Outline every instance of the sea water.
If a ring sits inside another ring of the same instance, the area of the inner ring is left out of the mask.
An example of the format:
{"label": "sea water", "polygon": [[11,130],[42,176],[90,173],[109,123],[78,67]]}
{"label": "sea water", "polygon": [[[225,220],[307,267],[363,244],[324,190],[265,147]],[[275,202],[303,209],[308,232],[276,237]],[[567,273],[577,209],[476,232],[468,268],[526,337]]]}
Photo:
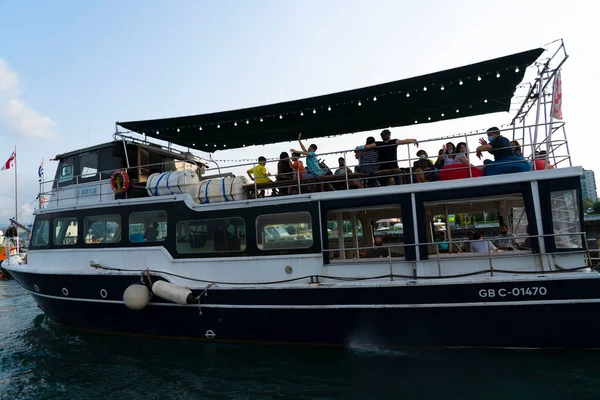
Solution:
{"label": "sea water", "polygon": [[402,350],[367,346],[327,347],[288,345],[247,345],[159,340],[83,333],[64,328],[51,322],[37,307],[32,298],[14,281],[0,281],[0,399],[231,399],[560,399],[600,399],[600,351],[572,351],[453,349],[414,349]]}

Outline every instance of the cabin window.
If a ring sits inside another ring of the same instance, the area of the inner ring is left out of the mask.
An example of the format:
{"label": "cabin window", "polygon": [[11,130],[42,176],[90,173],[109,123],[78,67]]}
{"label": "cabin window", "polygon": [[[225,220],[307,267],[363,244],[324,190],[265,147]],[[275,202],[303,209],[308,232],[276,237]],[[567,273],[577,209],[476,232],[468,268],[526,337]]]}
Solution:
{"label": "cabin window", "polygon": [[557,249],[582,248],[582,237],[580,232],[581,226],[577,190],[565,190],[563,191],[554,191],[550,193],[554,239],[555,243]]}
{"label": "cabin window", "polygon": [[37,220],[33,230],[31,242],[33,246],[38,246],[40,247],[49,245],[49,227],[50,225],[48,220]]}
{"label": "cabin window", "polygon": [[329,254],[329,260],[336,260],[389,257],[404,257],[405,253],[403,245],[404,241],[404,233],[400,207],[396,205],[385,206],[349,209],[332,210],[327,213],[327,231]]}
{"label": "cabin window", "polygon": [[153,242],[164,241],[167,236],[167,213],[164,211],[149,211],[147,212],[140,212],[132,213],[129,218],[129,238],[130,242],[138,243],[139,242]]}
{"label": "cabin window", "polygon": [[80,160],[81,170],[80,174],[82,179],[89,178],[93,178],[97,174],[98,170],[98,157],[97,153],[88,153],[90,154],[85,154],[81,156]]}
{"label": "cabin window", "polygon": [[313,245],[312,224],[311,215],[307,212],[291,212],[293,213],[272,214],[259,216],[256,220],[257,240],[257,247],[261,250],[269,250],[302,249],[309,248]]}
{"label": "cabin window", "polygon": [[73,245],[77,243],[78,233],[78,222],[77,218],[73,217],[67,218],[58,218],[54,219],[54,232],[53,241],[54,245]]}
{"label": "cabin window", "polygon": [[182,221],[178,222],[176,227],[177,237],[177,252],[183,254],[200,253],[240,252],[246,250],[246,236],[245,223],[243,219],[239,217],[233,217],[229,218],[225,218],[198,220]]}
{"label": "cabin window", "polygon": [[74,169],[73,164],[69,163],[64,163],[60,169],[60,173],[59,175],[58,182],[61,183],[71,182],[73,178],[73,171]]}
{"label": "cabin window", "polygon": [[[531,247],[527,238],[527,217],[523,197],[519,194],[425,203],[425,212],[427,224],[426,231],[429,254],[434,254],[504,250],[530,249]],[[501,226],[506,226],[506,235],[502,234]],[[477,239],[479,233],[481,238]],[[478,242],[473,242],[474,238]]]}
{"label": "cabin window", "polygon": [[114,214],[110,215],[95,216],[85,217],[84,230],[85,236],[84,240],[86,244],[93,244],[116,243],[120,242],[121,236],[121,219],[120,215]]}

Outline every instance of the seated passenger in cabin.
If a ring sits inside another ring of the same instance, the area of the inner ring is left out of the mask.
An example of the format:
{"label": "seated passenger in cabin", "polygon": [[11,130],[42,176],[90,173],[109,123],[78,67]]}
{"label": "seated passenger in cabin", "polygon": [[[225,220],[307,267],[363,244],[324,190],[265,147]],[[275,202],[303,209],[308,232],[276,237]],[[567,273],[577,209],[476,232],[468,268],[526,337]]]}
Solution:
{"label": "seated passenger in cabin", "polygon": [[516,156],[523,156],[522,150],[519,142],[515,140],[514,140],[510,142],[511,146],[512,146],[513,152]]}
{"label": "seated passenger in cabin", "polygon": [[494,156],[494,161],[488,160],[484,160],[484,171],[486,176],[531,171],[531,165],[521,156],[516,156],[513,151],[512,147],[509,140],[501,135],[500,131],[497,127],[493,127],[487,130],[488,136],[488,141],[482,138],[479,140],[480,145],[476,150],[477,157],[481,159],[485,150]]}
{"label": "seated passenger in cabin", "polygon": [[[376,149],[378,152],[378,158],[379,166],[378,170],[391,170],[400,169],[397,160],[397,147],[400,145],[414,143],[418,148],[418,143],[416,139],[391,139],[391,134],[390,130],[386,129],[381,132],[382,141],[374,143],[369,143],[364,146],[359,146],[359,150],[370,149]],[[389,184],[389,178],[379,178],[380,186],[386,186]],[[393,177],[394,179],[395,185],[400,185],[400,176],[397,175]]]}
{"label": "seated passenger in cabin", "polygon": [[325,172],[321,168],[316,154],[317,146],[316,144],[309,145],[308,149],[305,147],[301,140],[302,133],[299,133],[298,137],[298,141],[300,146],[302,150],[291,149],[290,152],[294,153],[298,153],[306,156],[308,174],[307,172],[302,175],[302,179],[313,179],[325,175]]}
{"label": "seated passenger in cabin", "polygon": [[460,142],[456,147],[456,153],[454,156],[452,163],[445,165],[440,172],[440,180],[450,180],[484,176],[483,167],[478,167],[473,165],[469,162],[467,144],[464,142]]}
{"label": "seated passenger in cabin", "polygon": [[448,252],[449,250],[449,244],[446,240],[446,232],[442,230],[438,232],[438,238],[435,239],[435,242],[438,243],[438,251],[441,252]]}
{"label": "seated passenger in cabin", "polygon": [[373,242],[373,248],[367,250],[367,258],[377,258],[388,257],[389,253],[389,252],[387,247],[383,247],[383,240],[381,236],[375,236]]}
{"label": "seated passenger in cabin", "polygon": [[150,224],[146,230],[145,239],[146,242],[152,242],[157,241],[158,235],[158,230],[157,223],[155,222],[150,223]]}
{"label": "seated passenger in cabin", "polygon": [[416,175],[416,182],[436,181],[440,178],[437,176],[433,162],[429,159],[426,151],[422,149],[418,151],[416,155],[420,158],[413,163],[413,168]]}
{"label": "seated passenger in cabin", "polygon": [[497,251],[496,246],[488,240],[482,239],[482,234],[479,232],[475,232],[473,236],[474,241],[470,243],[470,248],[471,252],[480,252],[487,253],[491,251]]}
{"label": "seated passenger in cabin", "polygon": [[463,243],[463,251],[467,252],[471,252],[471,244],[474,239],[474,232],[472,231],[468,231],[467,234],[467,241]]}
{"label": "seated passenger in cabin", "polygon": [[508,231],[508,227],[505,225],[500,226],[500,234],[494,241],[498,249],[503,250],[510,250],[521,249],[517,242],[516,235],[513,233]]}

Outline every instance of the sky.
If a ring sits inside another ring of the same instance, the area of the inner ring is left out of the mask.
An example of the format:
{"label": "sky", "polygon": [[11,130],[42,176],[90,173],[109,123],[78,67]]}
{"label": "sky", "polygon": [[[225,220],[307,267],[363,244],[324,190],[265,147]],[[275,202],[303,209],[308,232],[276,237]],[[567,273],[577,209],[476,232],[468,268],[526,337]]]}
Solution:
{"label": "sky", "polygon": [[[519,1],[487,2],[466,0],[461,2],[423,1],[288,0],[218,1],[179,0],[173,3],[157,0],[56,1],[0,0],[0,164],[17,148],[20,221],[30,221],[39,187],[37,173],[41,159],[45,160],[46,181],[52,179],[57,164],[48,160],[58,154],[112,140],[116,122],[207,113],[285,101],[377,84],[442,70],[539,47],[562,37],[570,57],[563,69],[563,110],[573,164],[600,172],[600,159],[594,153],[599,142],[594,122],[598,105],[594,99],[600,88],[597,70],[600,59],[596,46],[600,33],[591,1]],[[392,129],[393,137],[423,139],[461,133],[509,123],[513,116],[507,112],[489,115]],[[214,159],[273,157],[298,145],[292,137],[289,143],[215,152]],[[14,214],[14,172],[0,171],[0,227]],[[320,153],[354,148],[374,132],[318,140]],[[326,158],[330,166],[335,166],[337,157]],[[431,156],[438,150],[426,148]]]}

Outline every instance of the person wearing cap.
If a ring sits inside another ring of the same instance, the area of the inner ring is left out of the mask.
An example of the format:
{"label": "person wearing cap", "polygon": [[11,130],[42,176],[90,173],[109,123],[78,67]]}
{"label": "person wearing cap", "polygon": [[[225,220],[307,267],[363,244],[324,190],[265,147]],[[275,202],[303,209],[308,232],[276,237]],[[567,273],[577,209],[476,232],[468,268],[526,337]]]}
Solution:
{"label": "person wearing cap", "polygon": [[422,149],[417,152],[419,159],[413,163],[413,171],[415,174],[417,183],[418,182],[433,181],[438,180],[435,174],[435,168],[433,163],[428,157],[428,153]]}
{"label": "person wearing cap", "polygon": [[486,176],[531,171],[531,165],[521,156],[515,156],[513,148],[509,140],[501,135],[499,128],[493,127],[487,130],[488,140],[481,138],[479,141],[480,145],[476,150],[477,157],[481,159],[485,150],[494,156],[494,161],[488,160],[484,160],[484,171]]}

